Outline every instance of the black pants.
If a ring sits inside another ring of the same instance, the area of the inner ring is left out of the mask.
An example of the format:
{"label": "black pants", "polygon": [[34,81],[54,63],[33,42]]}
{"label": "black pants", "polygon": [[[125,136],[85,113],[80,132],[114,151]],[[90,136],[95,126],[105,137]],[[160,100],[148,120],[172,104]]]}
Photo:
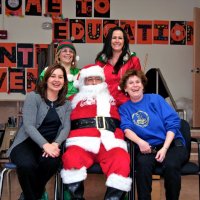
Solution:
{"label": "black pants", "polygon": [[152,175],[154,167],[158,165],[163,168],[164,185],[165,187],[166,200],[178,200],[179,198],[180,191],[181,187],[181,167],[183,163],[187,160],[188,156],[187,150],[184,146],[178,147],[174,145],[171,145],[166,154],[166,156],[163,162],[164,163],[158,163],[155,158],[155,154],[143,154],[139,152],[137,153],[136,158],[136,180],[138,195],[138,199],[141,200],[151,200],[152,182]]}
{"label": "black pants", "polygon": [[20,184],[25,197],[25,200],[36,200],[40,199],[44,191],[46,183],[48,182],[51,177],[55,174],[59,167],[61,162],[61,158],[42,157],[42,149],[35,143],[30,139],[28,139],[23,142],[15,147],[12,151],[10,157],[12,162],[16,164],[17,166],[17,173],[19,181]]}

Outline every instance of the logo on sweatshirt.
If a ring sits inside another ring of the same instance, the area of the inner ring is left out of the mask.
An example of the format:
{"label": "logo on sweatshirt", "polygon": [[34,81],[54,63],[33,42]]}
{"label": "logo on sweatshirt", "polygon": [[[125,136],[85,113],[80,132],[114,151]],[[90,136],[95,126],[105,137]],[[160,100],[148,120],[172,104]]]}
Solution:
{"label": "logo on sweatshirt", "polygon": [[147,113],[143,111],[138,111],[132,115],[132,119],[134,124],[141,127],[145,127],[148,126],[149,122],[149,117]]}

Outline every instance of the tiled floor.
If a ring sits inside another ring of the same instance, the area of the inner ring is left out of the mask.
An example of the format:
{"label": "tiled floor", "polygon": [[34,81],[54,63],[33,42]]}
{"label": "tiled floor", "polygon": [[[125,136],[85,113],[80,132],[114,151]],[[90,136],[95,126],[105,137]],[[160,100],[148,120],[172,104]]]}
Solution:
{"label": "tiled floor", "polygon": [[[104,195],[106,188],[104,185],[105,181],[105,178],[101,175],[88,175],[87,181],[85,181],[85,199],[88,200],[103,200]],[[198,177],[196,176],[184,176],[186,177],[182,177],[182,188],[180,198],[180,200],[198,200]],[[163,185],[163,181],[162,179],[160,180],[155,180],[153,181],[153,185],[152,200],[165,200],[164,193]],[[15,173],[12,173],[12,200],[17,200],[21,191]],[[47,188],[47,189],[49,196],[49,200],[53,200],[53,185],[54,181],[53,179],[48,183]],[[2,200],[8,200],[6,184],[6,180],[4,183],[5,187],[4,186],[3,196]]]}

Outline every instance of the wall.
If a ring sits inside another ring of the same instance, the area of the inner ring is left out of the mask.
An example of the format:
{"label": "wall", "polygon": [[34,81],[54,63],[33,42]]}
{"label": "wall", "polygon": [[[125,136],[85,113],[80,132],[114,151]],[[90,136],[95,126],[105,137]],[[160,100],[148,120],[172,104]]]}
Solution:
{"label": "wall", "polygon": [[[148,55],[146,71],[152,68],[160,68],[175,100],[179,99],[181,97],[192,99],[192,75],[191,71],[193,64],[193,46],[182,45],[140,45],[136,44],[134,45],[130,45],[131,50],[136,52],[141,61],[141,64],[144,65],[145,57],[147,53]],[[121,19],[144,20],[156,20],[193,21],[193,7],[200,7],[200,1],[194,0],[150,0],[152,1],[144,0],[111,0],[111,8],[110,19]],[[43,30],[40,25],[45,21],[51,21],[51,18],[45,17],[25,16],[25,18],[0,15],[0,27],[8,30],[8,40],[0,40],[0,42],[47,43],[50,43],[52,38],[51,34],[51,30]],[[97,53],[102,49],[102,44],[75,44],[78,53],[80,57],[80,60],[78,64],[81,67],[89,63],[93,63]],[[63,16],[66,18],[76,18],[75,5],[76,0],[63,0]],[[1,93],[0,98],[3,98]],[[15,98],[14,94],[13,98]],[[43,1],[44,6],[44,0]]]}

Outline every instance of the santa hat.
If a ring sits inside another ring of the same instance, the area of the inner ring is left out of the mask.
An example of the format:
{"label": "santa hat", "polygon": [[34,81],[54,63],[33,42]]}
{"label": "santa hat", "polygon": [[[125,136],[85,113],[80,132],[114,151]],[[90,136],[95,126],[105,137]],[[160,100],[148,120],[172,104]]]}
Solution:
{"label": "santa hat", "polygon": [[81,69],[77,77],[77,81],[76,79],[73,84],[75,86],[73,87],[79,88],[84,85],[84,82],[85,78],[92,76],[97,76],[101,77],[103,81],[105,81],[105,77],[103,68],[98,65],[94,64],[90,64],[86,66]]}
{"label": "santa hat", "polygon": [[76,50],[71,40],[62,40],[62,41],[58,43],[57,49],[57,53],[60,49],[67,47],[71,49],[76,53]]}

